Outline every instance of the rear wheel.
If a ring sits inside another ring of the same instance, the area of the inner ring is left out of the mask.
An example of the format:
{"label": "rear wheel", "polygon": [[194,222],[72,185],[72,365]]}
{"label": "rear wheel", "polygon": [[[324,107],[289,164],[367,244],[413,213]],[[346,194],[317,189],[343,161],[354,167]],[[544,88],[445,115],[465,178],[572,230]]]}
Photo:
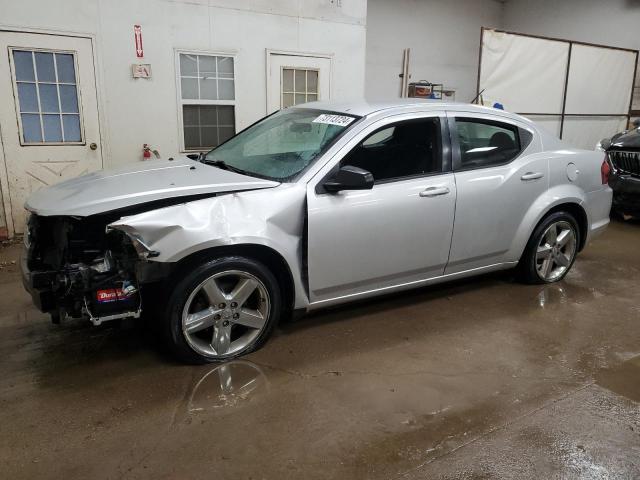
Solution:
{"label": "rear wheel", "polygon": [[181,359],[190,363],[204,363],[225,361],[248,353],[260,347],[270,335],[281,313],[281,295],[276,279],[264,265],[251,259],[240,257],[223,257],[208,262],[186,273],[174,287],[169,299],[165,318],[166,336],[170,349]]}
{"label": "rear wheel", "polygon": [[552,283],[561,280],[569,271],[575,260],[580,240],[580,234],[577,222],[569,212],[555,212],[547,217],[537,226],[528,243],[519,265],[519,276],[522,281],[533,284]]}

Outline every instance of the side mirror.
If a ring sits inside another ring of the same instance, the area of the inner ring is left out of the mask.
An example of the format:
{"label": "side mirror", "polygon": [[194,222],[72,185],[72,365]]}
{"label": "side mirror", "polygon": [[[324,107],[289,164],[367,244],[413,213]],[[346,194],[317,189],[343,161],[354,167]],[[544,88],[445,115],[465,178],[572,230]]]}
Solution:
{"label": "side mirror", "polygon": [[323,184],[324,189],[329,192],[338,192],[342,190],[362,190],[371,189],[374,184],[374,179],[372,174],[365,170],[354,166],[346,165],[342,167]]}

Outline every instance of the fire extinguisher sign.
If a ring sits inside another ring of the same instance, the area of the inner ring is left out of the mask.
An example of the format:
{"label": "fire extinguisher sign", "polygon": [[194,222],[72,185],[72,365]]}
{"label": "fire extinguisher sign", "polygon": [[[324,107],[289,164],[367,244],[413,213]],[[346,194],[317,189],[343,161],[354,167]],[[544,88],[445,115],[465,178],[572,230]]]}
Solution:
{"label": "fire extinguisher sign", "polygon": [[134,30],[135,46],[136,54],[137,58],[143,58],[144,54],[143,48],[142,37],[141,26],[139,25],[134,25]]}

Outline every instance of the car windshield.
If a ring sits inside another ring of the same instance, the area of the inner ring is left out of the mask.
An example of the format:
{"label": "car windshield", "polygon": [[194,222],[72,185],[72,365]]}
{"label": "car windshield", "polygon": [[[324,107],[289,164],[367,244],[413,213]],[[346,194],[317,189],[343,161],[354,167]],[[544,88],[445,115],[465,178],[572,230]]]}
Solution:
{"label": "car windshield", "polygon": [[351,126],[358,117],[327,111],[295,108],[283,110],[256,123],[205,155],[202,161],[223,168],[282,182],[292,181],[309,166],[343,133]]}

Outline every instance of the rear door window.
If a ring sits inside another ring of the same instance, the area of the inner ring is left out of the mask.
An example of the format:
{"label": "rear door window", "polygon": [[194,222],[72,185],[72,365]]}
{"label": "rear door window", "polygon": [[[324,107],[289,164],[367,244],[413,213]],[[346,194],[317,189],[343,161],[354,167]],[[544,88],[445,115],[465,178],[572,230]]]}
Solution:
{"label": "rear door window", "polygon": [[460,149],[460,164],[458,170],[463,170],[489,167],[508,163],[517,157],[522,150],[521,142],[518,127],[509,124],[487,120],[461,117],[457,117],[455,121]]}

